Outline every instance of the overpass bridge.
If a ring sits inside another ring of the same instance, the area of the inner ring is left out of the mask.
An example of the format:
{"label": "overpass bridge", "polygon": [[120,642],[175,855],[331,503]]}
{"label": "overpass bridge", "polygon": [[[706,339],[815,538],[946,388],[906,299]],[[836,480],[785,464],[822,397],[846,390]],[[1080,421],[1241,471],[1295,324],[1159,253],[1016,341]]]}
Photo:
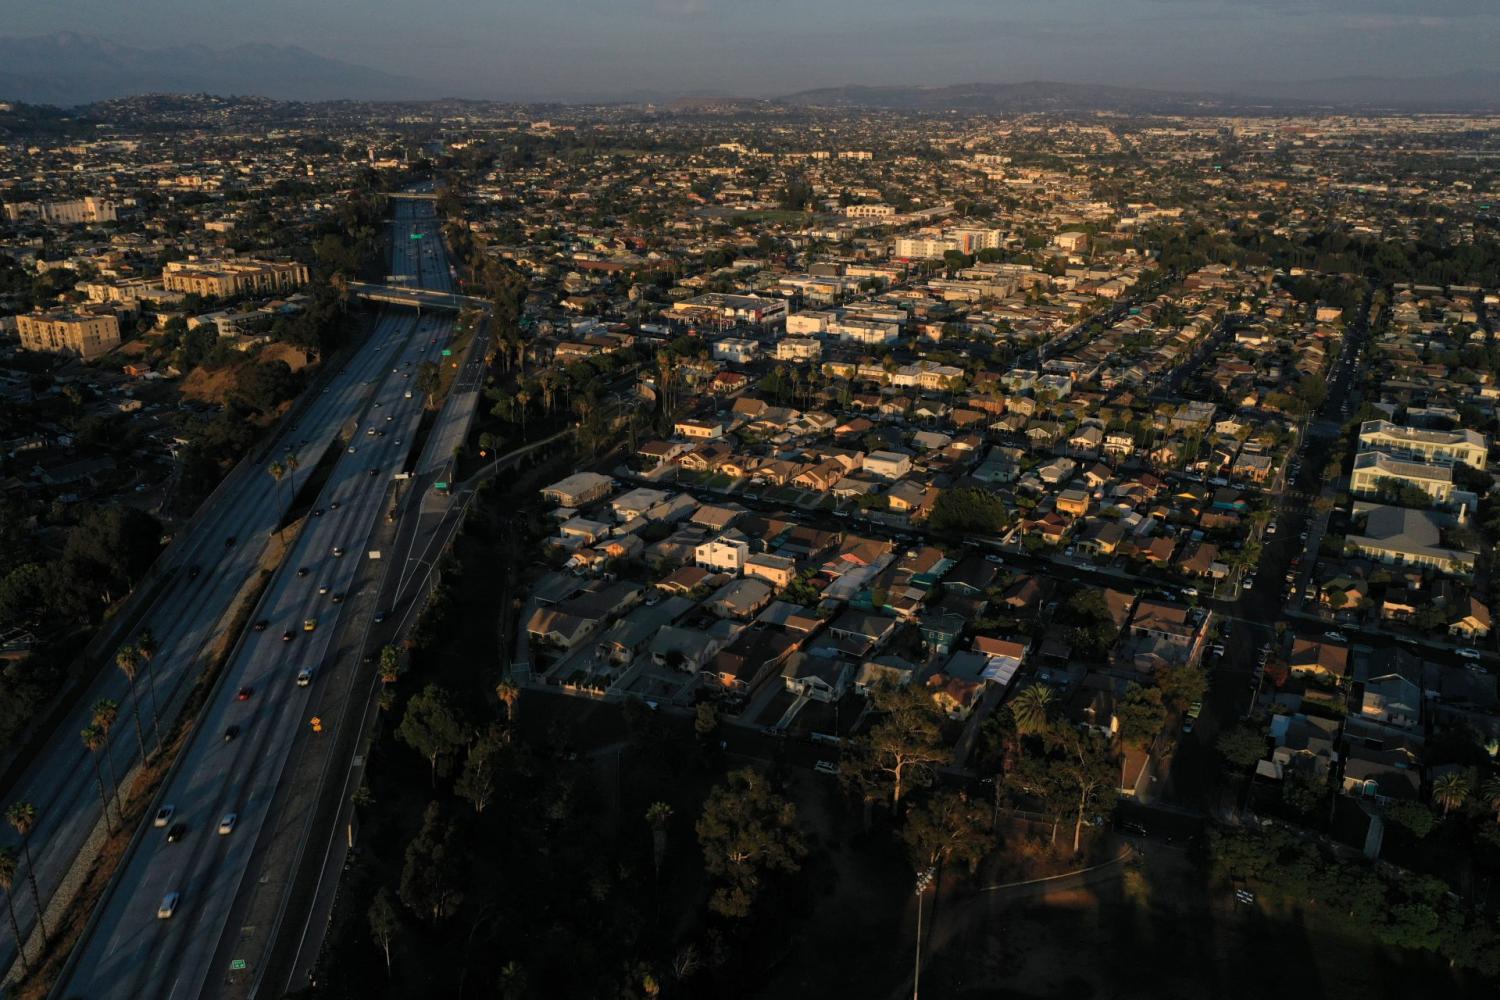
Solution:
{"label": "overpass bridge", "polygon": [[382,196],[388,199],[394,199],[417,200],[435,202],[439,196],[433,192],[391,191],[380,192]]}
{"label": "overpass bridge", "polygon": [[350,293],[355,297],[365,301],[424,309],[431,309],[458,312],[465,309],[488,311],[491,303],[482,298],[409,286],[402,286],[357,282],[350,282],[348,286]]}

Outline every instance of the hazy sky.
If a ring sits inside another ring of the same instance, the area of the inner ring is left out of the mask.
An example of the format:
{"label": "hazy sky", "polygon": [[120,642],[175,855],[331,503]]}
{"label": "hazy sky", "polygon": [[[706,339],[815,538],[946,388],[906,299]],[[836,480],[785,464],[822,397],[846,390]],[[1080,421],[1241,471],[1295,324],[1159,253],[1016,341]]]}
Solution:
{"label": "hazy sky", "polygon": [[433,82],[447,94],[515,99],[619,97],[653,93],[704,93],[770,96],[818,86],[1048,80],[1170,87],[1217,87],[1258,80],[1290,80],[1354,75],[1419,76],[1500,66],[1500,0],[564,0],[0,0],[0,33],[24,35],[73,30],[143,47],[195,42],[220,47],[241,42],[288,44]]}

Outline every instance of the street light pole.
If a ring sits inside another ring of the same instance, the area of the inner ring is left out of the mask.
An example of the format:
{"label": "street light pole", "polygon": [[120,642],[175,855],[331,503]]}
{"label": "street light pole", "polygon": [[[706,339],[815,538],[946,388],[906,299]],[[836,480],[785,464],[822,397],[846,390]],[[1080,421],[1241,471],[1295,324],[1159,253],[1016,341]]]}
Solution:
{"label": "street light pole", "polygon": [[931,884],[935,874],[935,869],[930,867],[919,873],[915,886],[915,893],[917,901],[916,946],[913,991],[912,1000],[919,1000],[919,991],[921,964],[921,937],[923,896],[927,887]]}

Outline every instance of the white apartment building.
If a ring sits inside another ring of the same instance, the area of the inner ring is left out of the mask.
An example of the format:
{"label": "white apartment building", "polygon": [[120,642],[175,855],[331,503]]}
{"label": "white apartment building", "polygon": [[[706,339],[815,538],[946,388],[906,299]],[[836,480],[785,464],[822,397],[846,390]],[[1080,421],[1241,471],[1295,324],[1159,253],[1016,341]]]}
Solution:
{"label": "white apartment building", "polygon": [[808,338],[786,338],[776,343],[774,355],[777,360],[784,361],[815,361],[820,359],[822,347],[819,341]]}
{"label": "white apartment building", "polygon": [[739,338],[726,338],[713,342],[710,353],[714,359],[743,364],[754,360],[760,352],[760,345],[757,341]]}
{"label": "white apartment building", "polygon": [[1378,451],[1365,451],[1356,455],[1351,480],[1351,492],[1357,495],[1369,496],[1379,494],[1382,481],[1389,480],[1405,484],[1421,490],[1439,504],[1449,503],[1454,491],[1453,465],[1399,459]]}
{"label": "white apartment building", "polygon": [[886,451],[877,450],[866,454],[863,463],[863,469],[882,478],[893,480],[902,478],[911,471],[912,465],[911,458],[907,455]]}
{"label": "white apartment building", "polygon": [[694,551],[694,562],[698,567],[724,573],[740,574],[749,556],[749,545],[745,539],[727,536],[722,536],[697,545]]}
{"label": "white apartment building", "polygon": [[845,216],[852,219],[886,219],[894,217],[897,213],[895,208],[889,204],[872,204],[850,205],[845,208]]}
{"label": "white apartment building", "polygon": [[1358,438],[1362,449],[1380,450],[1397,455],[1418,456],[1429,461],[1461,462],[1479,470],[1485,469],[1489,444],[1486,435],[1470,430],[1437,431],[1406,427],[1380,419],[1362,422]]}
{"label": "white apartment building", "polygon": [[786,316],[786,332],[790,335],[803,335],[822,334],[827,331],[829,323],[838,319],[838,313],[830,311],[804,311]]}

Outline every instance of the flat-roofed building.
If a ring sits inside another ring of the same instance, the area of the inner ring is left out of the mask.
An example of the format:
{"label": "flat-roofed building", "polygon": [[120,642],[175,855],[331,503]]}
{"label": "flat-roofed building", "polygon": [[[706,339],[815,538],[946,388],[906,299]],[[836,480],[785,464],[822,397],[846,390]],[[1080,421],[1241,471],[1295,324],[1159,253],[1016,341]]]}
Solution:
{"label": "flat-roofed building", "polygon": [[24,350],[78,357],[87,360],[104,354],[119,346],[121,342],[119,320],[115,315],[55,311],[40,313],[23,314],[16,317],[18,335]]}
{"label": "flat-roofed building", "polygon": [[588,472],[578,472],[541,490],[543,498],[554,502],[563,507],[576,508],[603,498],[612,491],[614,483],[609,476]]}
{"label": "flat-roofed building", "polygon": [[268,294],[293,290],[309,282],[308,267],[302,263],[249,260],[200,259],[196,260],[169,262],[162,273],[162,285],[168,290],[210,297],[227,297],[252,294]]}
{"label": "flat-roofed building", "polygon": [[1402,484],[1424,491],[1435,503],[1443,504],[1450,502],[1455,488],[1452,465],[1396,458],[1379,451],[1362,451],[1356,456],[1351,477],[1351,493],[1363,496],[1380,495],[1387,482]]}
{"label": "flat-roofed building", "polygon": [[4,205],[6,221],[13,222],[34,220],[55,224],[66,225],[117,221],[117,207],[113,202],[91,196],[79,199],[49,202],[15,202]]}
{"label": "flat-roofed building", "polygon": [[1384,420],[1377,419],[1362,422],[1358,438],[1362,449],[1377,450],[1404,456],[1418,456],[1429,461],[1461,462],[1482,471],[1487,463],[1488,441],[1485,435],[1466,429],[1441,431],[1407,427]]}

